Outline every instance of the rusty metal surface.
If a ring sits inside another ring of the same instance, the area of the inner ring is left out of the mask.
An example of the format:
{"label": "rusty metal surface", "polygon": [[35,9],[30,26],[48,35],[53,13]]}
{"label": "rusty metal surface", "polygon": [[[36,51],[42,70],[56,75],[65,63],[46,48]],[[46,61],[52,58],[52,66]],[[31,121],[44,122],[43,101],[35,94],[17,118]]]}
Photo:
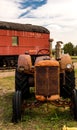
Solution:
{"label": "rusty metal surface", "polygon": [[51,102],[51,104],[56,106],[59,107],[63,107],[66,108],[64,107],[69,107],[73,104],[72,103],[70,99],[66,99],[60,98],[59,100],[55,100]]}
{"label": "rusty metal surface", "polygon": [[[52,102],[48,101],[43,101],[45,102],[38,101],[30,102],[26,102],[24,101],[23,105],[22,103],[22,110],[28,109],[37,108],[43,105],[43,104],[47,104],[47,108],[50,103],[52,105],[53,105],[57,107],[61,107],[66,108],[67,107],[71,107],[72,103],[71,100],[65,99],[60,98],[60,100],[50,101]],[[48,110],[49,109],[47,109],[47,110]]]}
{"label": "rusty metal surface", "polygon": [[42,95],[48,97],[46,96],[50,97],[52,95],[58,94],[59,92],[59,76],[58,67],[48,66],[42,66],[44,67],[40,66],[37,66],[35,70],[35,81],[36,95]]}

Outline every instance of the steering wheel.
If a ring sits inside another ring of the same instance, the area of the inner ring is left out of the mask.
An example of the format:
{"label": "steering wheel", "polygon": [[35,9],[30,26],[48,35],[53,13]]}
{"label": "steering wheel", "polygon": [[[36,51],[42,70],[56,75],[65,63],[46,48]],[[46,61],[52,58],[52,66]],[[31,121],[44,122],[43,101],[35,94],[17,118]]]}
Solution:
{"label": "steering wheel", "polygon": [[50,52],[50,50],[48,49],[40,49],[37,53],[37,55],[41,54],[42,55],[49,54]]}

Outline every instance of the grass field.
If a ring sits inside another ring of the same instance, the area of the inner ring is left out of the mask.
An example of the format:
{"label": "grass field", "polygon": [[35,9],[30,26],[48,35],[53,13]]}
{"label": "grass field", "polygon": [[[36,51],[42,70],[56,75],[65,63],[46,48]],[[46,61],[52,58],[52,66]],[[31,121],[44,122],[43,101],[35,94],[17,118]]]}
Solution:
{"label": "grass field", "polygon": [[71,56],[73,62],[77,62],[77,56]]}
{"label": "grass field", "polygon": [[[14,124],[11,122],[12,114],[12,98],[14,91],[14,77],[8,77],[4,78],[0,78],[0,130],[61,130],[61,129],[63,126],[64,125],[77,127],[77,122],[73,119],[73,115],[71,113],[69,108],[57,107],[53,105],[49,104],[47,106],[47,103],[40,106],[41,107],[36,108],[26,109],[22,118],[22,122],[18,123],[19,124]],[[33,100],[34,99],[29,99],[29,101]],[[77,71],[76,72],[77,74]]]}
{"label": "grass field", "polygon": [[75,75],[77,78],[77,69],[75,69]]}

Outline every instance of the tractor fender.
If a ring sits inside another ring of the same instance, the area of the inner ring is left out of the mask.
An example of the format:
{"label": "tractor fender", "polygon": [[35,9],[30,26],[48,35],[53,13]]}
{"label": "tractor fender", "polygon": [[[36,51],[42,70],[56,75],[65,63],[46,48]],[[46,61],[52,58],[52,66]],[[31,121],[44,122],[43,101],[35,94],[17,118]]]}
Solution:
{"label": "tractor fender", "polygon": [[69,54],[64,54],[61,56],[60,65],[61,69],[66,69],[67,64],[71,64],[72,66],[72,60]]}
{"label": "tractor fender", "polygon": [[29,71],[31,68],[32,64],[31,60],[31,56],[28,54],[21,54],[23,55],[19,55],[18,60],[18,69],[21,70]]}

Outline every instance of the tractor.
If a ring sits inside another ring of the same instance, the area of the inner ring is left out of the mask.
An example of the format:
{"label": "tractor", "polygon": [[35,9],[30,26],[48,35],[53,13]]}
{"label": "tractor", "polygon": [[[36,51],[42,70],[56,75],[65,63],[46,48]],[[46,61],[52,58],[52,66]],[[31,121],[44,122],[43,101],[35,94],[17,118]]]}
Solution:
{"label": "tractor", "polygon": [[[27,53],[19,55],[17,67],[15,71],[15,90],[12,101],[12,106],[13,112],[12,117],[12,121],[15,122],[21,121],[24,103],[28,98],[32,98],[30,96],[30,87],[34,87],[34,93],[36,101],[38,101],[42,103],[47,102],[60,101],[61,98],[65,99],[69,98],[71,103],[70,102],[70,106],[72,109],[73,115],[75,120],[77,120],[77,91],[75,87],[75,76],[74,67],[72,61],[72,60],[69,54],[66,54],[62,53],[61,46],[62,42],[60,41],[59,40],[56,44],[55,49],[55,57],[54,57],[51,55],[52,49],[50,48],[49,49],[44,51],[44,49],[38,51],[37,56],[35,59],[34,64],[32,64],[31,54]],[[50,43],[51,44],[52,44],[53,39],[49,39]],[[47,51],[49,51],[49,55],[43,53]],[[39,53],[41,53],[40,57],[39,54]]]}

